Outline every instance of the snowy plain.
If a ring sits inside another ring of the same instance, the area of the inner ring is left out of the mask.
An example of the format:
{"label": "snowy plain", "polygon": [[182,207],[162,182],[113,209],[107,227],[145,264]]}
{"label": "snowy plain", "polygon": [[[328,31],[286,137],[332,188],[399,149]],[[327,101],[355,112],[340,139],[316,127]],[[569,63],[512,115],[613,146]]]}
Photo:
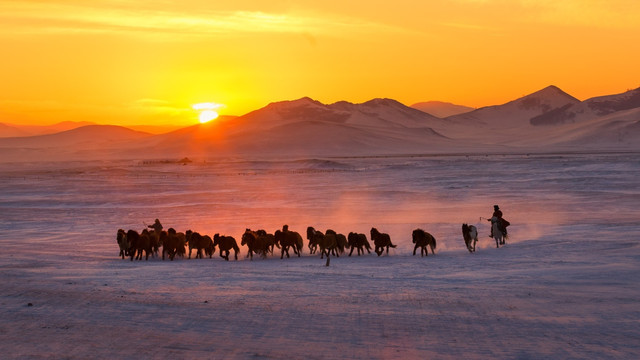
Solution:
{"label": "snowy plain", "polygon": [[[640,358],[640,161],[636,153],[578,154],[453,156],[410,156],[253,161],[230,159],[187,164],[127,161],[0,164],[0,243],[5,253],[0,258],[0,348],[5,359],[167,358],[366,359],[406,358],[629,359]],[[232,235],[239,241],[244,228],[276,230],[285,224],[304,235],[306,227],[368,234],[371,226],[389,234],[397,247],[388,254],[332,258],[330,267],[306,249],[302,257],[246,260],[246,248],[242,247],[239,260],[226,262],[215,253],[213,258],[135,261],[119,259],[115,236],[118,228],[141,230],[158,217],[166,228]],[[490,217],[493,205],[498,203],[512,225],[506,247],[496,249],[484,217]],[[438,242],[435,256],[412,256],[411,230],[419,227],[433,234]],[[460,229],[463,222],[478,226],[480,241],[475,255],[465,251]]]}

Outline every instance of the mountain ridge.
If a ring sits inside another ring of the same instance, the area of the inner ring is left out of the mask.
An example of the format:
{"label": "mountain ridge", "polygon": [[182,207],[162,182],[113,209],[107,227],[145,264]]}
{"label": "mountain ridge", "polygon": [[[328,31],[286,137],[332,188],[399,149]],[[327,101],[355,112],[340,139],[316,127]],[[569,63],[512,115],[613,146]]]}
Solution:
{"label": "mountain ridge", "polygon": [[555,86],[549,86],[504,104],[481,108],[442,119],[389,98],[378,98],[356,104],[345,101],[326,104],[308,97],[276,102],[238,117],[223,117],[207,123],[194,125],[157,135],[132,130],[126,127],[111,125],[90,125],[53,134],[27,137],[0,138],[0,151],[3,161],[46,161],[50,159],[89,159],[103,157],[128,159],[151,158],[207,158],[225,156],[259,157],[272,156],[288,157],[347,156],[378,156],[396,154],[421,154],[499,152],[506,153],[514,151],[527,152],[575,149],[640,151],[640,106],[634,107],[640,97],[640,89],[580,101]]}

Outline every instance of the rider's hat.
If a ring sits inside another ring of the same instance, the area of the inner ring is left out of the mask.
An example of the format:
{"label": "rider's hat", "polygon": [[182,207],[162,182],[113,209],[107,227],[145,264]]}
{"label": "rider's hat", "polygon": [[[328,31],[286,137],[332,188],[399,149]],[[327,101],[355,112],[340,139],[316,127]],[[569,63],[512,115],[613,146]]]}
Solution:
{"label": "rider's hat", "polygon": [[494,205],[494,209],[497,210],[499,209],[499,206],[498,205]]}

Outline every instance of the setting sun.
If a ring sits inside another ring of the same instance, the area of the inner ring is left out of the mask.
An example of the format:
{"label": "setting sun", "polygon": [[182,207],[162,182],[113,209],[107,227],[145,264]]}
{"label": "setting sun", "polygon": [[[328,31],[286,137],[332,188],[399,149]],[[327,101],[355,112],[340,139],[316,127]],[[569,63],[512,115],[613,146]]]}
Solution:
{"label": "setting sun", "polygon": [[216,119],[220,115],[214,110],[225,106],[221,104],[206,102],[208,103],[200,103],[192,105],[192,108],[197,111],[199,111],[199,115],[198,117],[200,123],[205,123]]}
{"label": "setting sun", "polygon": [[199,118],[200,123],[205,123],[215,119],[219,116],[218,113],[212,110],[205,110],[200,113]]}

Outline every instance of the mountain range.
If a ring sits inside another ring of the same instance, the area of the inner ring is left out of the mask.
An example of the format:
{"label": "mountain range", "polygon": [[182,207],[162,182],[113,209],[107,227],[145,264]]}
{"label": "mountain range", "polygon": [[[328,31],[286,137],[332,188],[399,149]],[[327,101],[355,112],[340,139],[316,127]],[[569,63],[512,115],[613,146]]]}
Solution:
{"label": "mountain range", "polygon": [[421,102],[411,105],[411,107],[417,109],[434,116],[442,118],[446,117],[460,114],[468,112],[475,110],[474,108],[461,105],[453,104],[448,102],[434,101],[430,101],[426,102]]}
{"label": "mountain range", "polygon": [[[306,97],[297,100],[276,102],[239,117],[222,117],[214,121],[156,135],[119,126],[81,124],[77,127],[45,135],[26,136],[28,132],[0,139],[0,162],[109,159],[161,159],[235,157],[308,157],[331,156],[375,156],[409,154],[441,154],[608,151],[640,151],[640,88],[619,94],[597,97],[581,101],[554,86],[550,86],[502,105],[490,106],[458,113],[464,109],[452,104],[444,106],[450,109],[455,108],[454,115],[438,117],[391,99],[375,99],[359,104],[342,101],[331,104],[324,104]],[[0,134],[7,130],[0,126]]]}

